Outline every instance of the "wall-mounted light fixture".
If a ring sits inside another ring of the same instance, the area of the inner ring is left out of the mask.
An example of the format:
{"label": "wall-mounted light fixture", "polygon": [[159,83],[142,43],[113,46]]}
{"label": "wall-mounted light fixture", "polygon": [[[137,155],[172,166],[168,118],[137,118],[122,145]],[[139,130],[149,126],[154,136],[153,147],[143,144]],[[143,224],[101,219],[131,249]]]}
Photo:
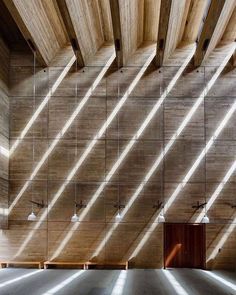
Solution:
{"label": "wall-mounted light fixture", "polygon": [[201,223],[209,223],[209,217],[207,215],[207,210],[206,205],[207,207],[207,202],[205,201],[204,203],[200,203],[198,200],[197,204],[192,206],[193,209],[196,209],[196,211],[200,209],[205,209],[205,213],[201,221]]}
{"label": "wall-mounted light fixture", "polygon": [[125,205],[121,204],[119,202],[113,206],[115,207],[113,208],[117,208],[118,212],[115,218],[117,219],[115,220],[120,220],[121,218],[120,210],[125,208]]}
{"label": "wall-mounted light fixture", "polygon": [[30,201],[31,203],[35,205],[39,208],[43,208],[47,207],[47,204],[44,203],[44,200],[43,200],[40,202],[35,201],[31,200]]}
{"label": "wall-mounted light fixture", "polygon": [[77,209],[78,210],[88,207],[87,206],[85,203],[84,205],[82,199],[78,204],[75,200],[74,210],[74,214],[71,218],[71,222],[77,222],[79,221],[79,217],[77,213]]}
{"label": "wall-mounted light fixture", "polygon": [[197,204],[192,206],[192,208],[197,210],[202,209],[204,208],[207,203],[206,202],[202,203],[201,204],[198,200]]}
{"label": "wall-mounted light fixture", "polygon": [[33,209],[33,205],[35,205],[39,208],[41,209],[47,207],[47,206],[42,199],[42,202],[38,202],[31,200],[30,199],[30,203],[32,203],[32,211],[28,216],[27,220],[30,221],[35,221],[37,218],[36,214],[35,214]]}
{"label": "wall-mounted light fixture", "polygon": [[158,210],[162,208],[163,208],[163,202],[158,200],[159,201],[155,204],[153,206],[154,209]]}

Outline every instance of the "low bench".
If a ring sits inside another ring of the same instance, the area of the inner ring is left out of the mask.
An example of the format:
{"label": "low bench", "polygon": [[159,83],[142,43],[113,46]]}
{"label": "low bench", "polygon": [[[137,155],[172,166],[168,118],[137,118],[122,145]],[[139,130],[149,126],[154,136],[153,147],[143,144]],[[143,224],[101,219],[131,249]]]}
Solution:
{"label": "low bench", "polygon": [[123,269],[127,270],[128,268],[128,261],[126,262],[117,262],[119,263],[113,262],[105,262],[101,263],[91,262],[87,262],[85,265],[85,269]]}
{"label": "low bench", "polygon": [[81,268],[82,269],[86,269],[85,267],[85,263],[81,262],[65,262],[51,261],[48,261],[44,262],[44,269],[47,269],[51,267],[49,266],[63,266],[61,267],[65,266],[67,267],[72,266],[76,266]]}
{"label": "low bench", "polygon": [[43,267],[43,262],[35,261],[3,261],[5,262],[0,262],[0,268],[6,268],[12,265],[12,266],[16,265],[20,266],[22,265],[26,266],[26,265],[30,266],[37,265],[39,269],[42,269]]}

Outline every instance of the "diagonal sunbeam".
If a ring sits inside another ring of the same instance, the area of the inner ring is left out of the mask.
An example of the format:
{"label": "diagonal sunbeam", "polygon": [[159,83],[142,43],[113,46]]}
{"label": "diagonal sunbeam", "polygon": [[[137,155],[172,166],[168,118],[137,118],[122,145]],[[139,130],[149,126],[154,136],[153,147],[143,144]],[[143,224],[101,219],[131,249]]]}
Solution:
{"label": "diagonal sunbeam", "polygon": [[[225,58],[198,98],[193,106],[165,147],[160,155],[159,155],[149,171],[134,193],[129,200],[128,203],[122,212],[119,222],[113,223],[111,228],[106,235],[106,236],[99,245],[93,255],[93,257],[97,256],[106,244],[113,232],[129,210],[134,202],[142,191],[144,187],[158,167],[178,137],[183,131],[200,105],[203,101],[208,92],[212,87],[227,63],[231,57],[235,49],[235,44],[234,44],[228,55]],[[188,181],[194,172],[204,156],[213,144],[214,140],[219,134],[228,121],[230,119],[236,108],[236,101],[213,135],[202,152],[197,159],[183,180],[183,181],[176,189],[167,202],[165,206],[166,211],[172,204],[181,190],[185,185]],[[158,215],[154,222],[153,222],[142,240],[132,256],[132,257],[136,255],[145,243],[149,237],[150,233],[149,231],[153,230],[157,225]]]}
{"label": "diagonal sunbeam", "polygon": [[37,174],[56,146],[60,140],[64,135],[67,131],[73,122],[77,117],[91,96],[93,92],[104,76],[115,58],[115,52],[113,52],[113,53],[95,80],[92,85],[88,90],[83,98],[79,103],[74,111],[63,127],[52,142],[51,144],[38,163],[27,181],[25,183],[16,197],[12,203],[9,208],[9,214],[15,206],[26,190],[29,186],[31,182]]}
{"label": "diagonal sunbeam", "polygon": [[[194,44],[191,49],[186,59],[170,82],[168,86],[154,106],[148,115],[127,145],[121,154],[108,173],[104,180],[98,188],[90,200],[86,207],[80,215],[79,219],[82,221],[85,217],[98,198],[121,164],[126,157],[129,152],[134,145],[141,136],[146,128],[153,118],[166,98],[169,93],[173,88],[179,78],[192,58],[194,54],[196,49],[196,45]],[[54,253],[51,259],[53,259],[59,255],[69,241],[72,236],[72,232],[78,229],[80,223],[75,223],[62,242]],[[125,208],[121,215],[123,216]],[[114,224],[113,227],[117,226],[117,224]],[[131,202],[128,203],[131,204]]]}
{"label": "diagonal sunbeam", "polygon": [[39,270],[35,270],[31,272],[21,276],[17,277],[13,279],[8,280],[4,282],[0,283],[0,288],[2,288],[9,285],[14,283],[17,282],[18,282],[27,278],[38,274],[42,272],[43,270],[41,269]]}
{"label": "diagonal sunbeam", "polygon": [[124,294],[124,290],[125,284],[127,280],[127,270],[121,270],[120,274],[119,275],[111,292],[111,295],[120,295]]}
{"label": "diagonal sunbeam", "polygon": [[183,287],[180,283],[174,276],[170,271],[165,269],[166,270],[162,270],[162,272],[171,285],[175,291],[177,295],[189,295],[189,294]]}
{"label": "diagonal sunbeam", "polygon": [[66,279],[61,282],[54,287],[48,290],[41,295],[51,295],[55,294],[59,292],[68,285],[82,275],[85,271],[86,270],[81,270],[74,273],[74,274],[70,276]]}
{"label": "diagonal sunbeam", "polygon": [[146,61],[130,85],[109,116],[102,126],[83,153],[67,176],[66,179],[57,192],[48,206],[47,210],[44,211],[39,220],[29,234],[20,247],[15,256],[19,256],[23,250],[29,242],[33,235],[35,230],[39,228],[41,224],[53,207],[65,189],[67,185],[73,177],[85,160],[90,153],[93,148],[101,137],[102,137],[114,118],[125,103],[131,93],[143,75],[155,56],[156,50],[154,49],[147,59]]}
{"label": "diagonal sunbeam", "polygon": [[203,271],[204,273],[204,275],[206,275],[212,278],[217,281],[222,285],[222,284],[226,286],[227,287],[228,287],[234,291],[236,291],[236,284],[233,283],[229,281],[223,277],[218,275],[211,271]]}
{"label": "diagonal sunbeam", "polygon": [[223,189],[225,185],[228,181],[229,179],[233,174],[236,168],[236,160],[235,160],[228,171],[227,172],[223,179],[217,187],[212,195],[208,201],[207,200],[206,208],[202,210],[198,216],[195,221],[195,223],[200,223],[205,214],[205,210],[208,211],[214,203]]}
{"label": "diagonal sunbeam", "polygon": [[47,104],[50,99],[57,89],[62,81],[65,77],[74,63],[76,59],[74,53],[72,57],[61,73],[41,103],[22,131],[20,135],[16,140],[10,149],[9,153],[10,157],[14,152],[20,143],[24,138],[29,130],[44,108]]}
{"label": "diagonal sunbeam", "polygon": [[[202,151],[186,175],[183,180],[177,187],[166,203],[165,206],[165,210],[167,211],[175,200],[179,193],[185,186],[197,168],[201,161],[209,150],[213,144],[215,140],[221,132],[233,114],[236,109],[236,100],[227,113]],[[236,44],[235,41],[232,45],[231,49],[220,65],[216,72],[211,79],[207,84],[201,95],[196,102],[194,106],[187,116],[178,129],[177,134],[181,131],[181,127],[183,123],[187,121],[189,114],[193,114],[193,110],[198,102],[199,98],[202,102],[207,93],[214,84],[217,79],[234,52],[235,50]],[[135,249],[131,255],[130,254],[129,260],[137,255],[142,248],[150,237],[152,231],[155,230],[158,225],[158,219],[160,216],[160,212],[152,223],[148,227],[148,228],[144,236]],[[149,179],[155,170],[155,163],[147,174],[148,178]],[[166,147],[173,145],[171,139],[164,149],[163,154],[165,154]],[[142,186],[140,192],[145,184],[141,184]]]}
{"label": "diagonal sunbeam", "polygon": [[2,146],[0,146],[0,155],[2,155],[7,158],[9,158],[9,150]]}
{"label": "diagonal sunbeam", "polygon": [[220,240],[219,240],[217,244],[214,248],[210,255],[208,256],[207,261],[207,262],[211,260],[215,259],[215,258],[219,252],[219,251],[224,245],[227,241],[229,237],[236,227],[236,213],[233,220],[227,228],[223,230],[224,233]]}

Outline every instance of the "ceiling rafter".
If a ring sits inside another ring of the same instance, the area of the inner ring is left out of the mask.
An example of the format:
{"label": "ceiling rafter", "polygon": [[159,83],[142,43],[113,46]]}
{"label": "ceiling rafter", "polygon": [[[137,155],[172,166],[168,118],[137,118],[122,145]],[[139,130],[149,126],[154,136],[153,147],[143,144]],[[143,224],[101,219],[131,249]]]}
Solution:
{"label": "ceiling rafter", "polygon": [[85,66],[84,58],[83,58],[79,43],[77,38],[73,24],[67,7],[66,0],[57,0],[57,4],[60,12],[67,31],[67,33],[71,43],[73,49],[76,54],[77,58],[78,66],[83,67]]}
{"label": "ceiling rafter", "polygon": [[129,58],[137,49],[144,41],[144,0],[110,0],[110,4],[113,30],[114,40],[118,62],[119,68],[127,64]]}
{"label": "ceiling rafter", "polygon": [[203,61],[207,58],[217,45],[221,39],[225,29],[227,25],[235,7],[236,1],[228,0],[212,0],[210,4],[208,12],[202,30],[198,39],[198,44],[195,56],[194,61],[195,66],[200,66]]}
{"label": "ceiling rafter", "polygon": [[77,51],[79,58],[79,65],[82,66],[87,65],[89,62],[95,55],[101,47],[105,45],[109,45],[112,41],[112,35],[111,20],[109,4],[109,0],[95,0],[91,1],[83,0],[57,0],[58,6],[68,32],[69,38],[75,51]]}
{"label": "ceiling rafter", "polygon": [[207,6],[209,2],[208,0],[191,0],[189,11],[186,21],[182,40],[183,42],[191,44],[191,43],[196,42],[197,38],[200,28]]}
{"label": "ceiling rafter", "polygon": [[24,0],[20,1],[12,0],[3,0],[5,4],[20,30],[22,34],[28,43],[31,49],[37,53],[37,58],[39,62],[43,65],[48,66],[58,51],[66,45],[67,39],[59,18],[53,2],[52,0],[48,1],[46,4],[44,0],[37,0],[28,1]]}
{"label": "ceiling rafter", "polygon": [[161,1],[160,16],[158,35],[157,46],[157,53],[156,62],[158,67],[162,66],[168,59],[172,53],[173,53],[177,46],[179,41],[179,36],[181,32],[182,21],[185,14],[186,6],[186,0],[181,1],[175,0],[164,0],[166,1]]}

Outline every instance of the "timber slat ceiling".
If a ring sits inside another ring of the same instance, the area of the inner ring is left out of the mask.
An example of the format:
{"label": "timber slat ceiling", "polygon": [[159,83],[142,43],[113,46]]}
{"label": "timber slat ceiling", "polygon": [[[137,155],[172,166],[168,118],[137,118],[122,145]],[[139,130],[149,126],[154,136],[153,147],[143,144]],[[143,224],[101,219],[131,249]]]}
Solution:
{"label": "timber slat ceiling", "polygon": [[[236,33],[235,25],[236,21],[235,0],[106,0],[34,0],[30,1],[24,0],[3,0],[9,11],[25,39],[36,47],[38,61],[47,66],[56,54],[60,50],[70,42],[77,55],[79,67],[85,66],[103,45],[114,44],[116,50],[117,60],[120,67],[126,65],[129,58],[138,48],[147,42],[156,43],[157,49],[156,61],[158,66],[164,65],[173,53],[177,47],[198,42],[195,58],[195,65],[199,66],[203,61],[221,41],[225,43],[234,42]],[[19,36],[13,32],[9,38],[19,40]],[[1,35],[7,35],[3,27]]]}
{"label": "timber slat ceiling", "polygon": [[60,22],[56,9],[55,9],[53,1],[41,0],[31,0],[33,1],[22,0],[18,1],[14,0],[4,0],[4,2],[18,26],[26,40],[30,40],[38,52],[38,56],[43,64],[48,65],[57,52],[60,48],[66,45],[67,41],[66,36]]}
{"label": "timber slat ceiling", "polygon": [[236,4],[235,0],[212,0],[208,11],[207,16],[202,29],[199,39],[198,45],[195,56],[195,65],[198,66],[201,64],[204,59],[206,59],[222,38],[224,32],[230,18],[232,14]]}

